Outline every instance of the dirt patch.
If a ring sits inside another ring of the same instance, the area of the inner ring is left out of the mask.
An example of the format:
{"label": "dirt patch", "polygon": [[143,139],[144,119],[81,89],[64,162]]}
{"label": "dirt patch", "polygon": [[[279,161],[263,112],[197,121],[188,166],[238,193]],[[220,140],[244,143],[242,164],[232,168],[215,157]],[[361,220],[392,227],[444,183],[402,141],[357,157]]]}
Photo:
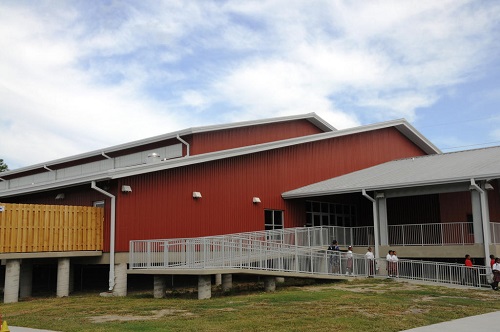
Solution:
{"label": "dirt patch", "polygon": [[185,311],[187,310],[167,309],[152,311],[152,315],[146,316],[122,315],[107,315],[90,317],[89,320],[93,323],[102,323],[114,321],[131,321],[152,320],[162,318],[162,317],[171,315],[186,316],[192,316],[195,314]]}

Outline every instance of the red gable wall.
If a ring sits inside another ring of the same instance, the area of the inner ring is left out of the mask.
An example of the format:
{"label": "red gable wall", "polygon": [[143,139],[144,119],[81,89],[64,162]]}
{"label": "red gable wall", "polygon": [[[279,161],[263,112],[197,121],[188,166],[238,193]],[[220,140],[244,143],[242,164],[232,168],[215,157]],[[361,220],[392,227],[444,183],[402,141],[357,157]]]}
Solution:
{"label": "red gable wall", "polygon": [[249,126],[194,134],[184,139],[190,143],[190,154],[193,155],[258,144],[321,133],[324,132],[307,120],[302,120],[298,120],[260,125]]}
{"label": "red gable wall", "polygon": [[[129,194],[118,193],[117,202],[117,251],[128,251],[128,241],[134,239],[192,237],[258,230],[264,230],[264,209],[285,210],[285,227],[303,226],[305,215],[302,207],[281,199],[281,193],[302,186],[394,159],[425,154],[393,127],[371,132],[352,135],[299,145],[238,157],[136,176],[120,180],[118,186],[125,184],[133,187],[133,192]],[[196,200],[192,198],[192,191],[201,191],[202,198]],[[252,200],[254,196],[259,197],[263,203],[253,205]]]}

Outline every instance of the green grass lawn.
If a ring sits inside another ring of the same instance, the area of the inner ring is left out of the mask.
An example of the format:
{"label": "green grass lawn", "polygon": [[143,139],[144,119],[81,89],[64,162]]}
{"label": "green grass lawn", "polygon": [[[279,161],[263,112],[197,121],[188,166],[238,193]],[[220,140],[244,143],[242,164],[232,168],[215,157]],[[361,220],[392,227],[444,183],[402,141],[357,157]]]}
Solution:
{"label": "green grass lawn", "polygon": [[427,286],[386,280],[360,279],[341,282],[319,283],[289,279],[285,284],[278,284],[277,292],[269,293],[263,292],[262,286],[256,284],[244,287],[235,286],[235,290],[228,294],[222,294],[215,291],[211,300],[197,300],[194,294],[187,292],[177,292],[164,299],[154,299],[151,293],[134,293],[124,298],[101,297],[97,294],[76,294],[66,298],[40,297],[12,304],[2,304],[0,312],[9,325],[65,331],[299,331],[397,331],[459,318],[500,310],[500,292]]}

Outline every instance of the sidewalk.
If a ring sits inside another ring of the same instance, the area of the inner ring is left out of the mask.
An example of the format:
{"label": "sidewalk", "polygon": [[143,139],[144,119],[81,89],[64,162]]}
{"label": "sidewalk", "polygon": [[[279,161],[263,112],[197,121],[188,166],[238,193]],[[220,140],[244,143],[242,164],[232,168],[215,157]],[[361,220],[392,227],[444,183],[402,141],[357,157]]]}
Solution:
{"label": "sidewalk", "polygon": [[444,331],[463,332],[472,332],[470,331],[479,332],[487,331],[489,332],[494,331],[498,331],[499,326],[498,323],[500,320],[500,311],[469,317],[464,318],[441,323],[426,326],[407,330],[400,332],[440,332]]}
{"label": "sidewalk", "polygon": [[23,327],[9,326],[9,330],[12,332],[54,332],[56,331],[44,330],[28,328]]}

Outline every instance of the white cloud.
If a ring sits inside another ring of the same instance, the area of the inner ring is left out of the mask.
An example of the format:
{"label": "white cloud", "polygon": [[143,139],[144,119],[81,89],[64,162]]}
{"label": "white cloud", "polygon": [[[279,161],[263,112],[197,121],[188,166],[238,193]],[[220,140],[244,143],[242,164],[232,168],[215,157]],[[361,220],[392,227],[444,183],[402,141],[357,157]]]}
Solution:
{"label": "white cloud", "polygon": [[[418,109],[431,106],[440,100],[443,92],[482,74],[485,65],[498,56],[497,35],[500,13],[499,4],[464,1],[421,1],[413,3],[398,1],[319,1],[312,4],[300,0],[214,2],[185,1],[101,2],[90,6],[85,2],[2,2],[0,6],[0,124],[3,134],[14,139],[0,143],[0,157],[17,166],[27,165],[187,127],[225,121],[236,121],[311,112],[317,113],[339,129],[395,117],[418,118]],[[37,151],[24,155],[15,155],[19,149]]]}

